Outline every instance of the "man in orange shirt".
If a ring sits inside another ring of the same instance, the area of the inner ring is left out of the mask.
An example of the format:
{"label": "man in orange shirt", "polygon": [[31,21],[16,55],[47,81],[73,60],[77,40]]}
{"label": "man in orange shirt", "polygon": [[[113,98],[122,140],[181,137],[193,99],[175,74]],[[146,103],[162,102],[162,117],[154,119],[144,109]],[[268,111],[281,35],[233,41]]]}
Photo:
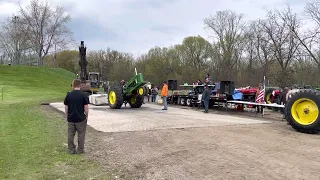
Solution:
{"label": "man in orange shirt", "polygon": [[168,90],[168,86],[166,82],[163,83],[163,87],[161,93],[161,94],[163,101],[164,108],[161,110],[167,110],[168,108],[167,102]]}

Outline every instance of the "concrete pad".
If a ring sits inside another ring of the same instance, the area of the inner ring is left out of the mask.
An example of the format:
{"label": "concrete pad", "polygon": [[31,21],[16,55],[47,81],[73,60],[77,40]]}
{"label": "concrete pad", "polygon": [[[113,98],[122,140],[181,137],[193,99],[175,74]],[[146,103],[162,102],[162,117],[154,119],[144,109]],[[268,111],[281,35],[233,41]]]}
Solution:
{"label": "concrete pad", "polygon": [[107,105],[108,103],[108,94],[93,94],[89,96],[89,100],[91,104],[96,105]]}
{"label": "concrete pad", "polygon": [[[140,131],[161,129],[180,128],[202,127],[215,126],[220,126],[242,124],[250,124],[271,123],[268,121],[264,121],[247,118],[244,118],[226,115],[212,114],[208,113],[208,114],[192,110],[183,109],[175,107],[169,107],[169,110],[165,111],[161,110],[163,107],[158,105],[150,104],[143,104],[141,108],[136,109],[124,106],[120,109],[112,109],[108,106],[98,106],[90,105],[88,125],[99,131],[106,132]],[[63,103],[50,103],[51,106],[63,112],[64,112],[64,107]]]}

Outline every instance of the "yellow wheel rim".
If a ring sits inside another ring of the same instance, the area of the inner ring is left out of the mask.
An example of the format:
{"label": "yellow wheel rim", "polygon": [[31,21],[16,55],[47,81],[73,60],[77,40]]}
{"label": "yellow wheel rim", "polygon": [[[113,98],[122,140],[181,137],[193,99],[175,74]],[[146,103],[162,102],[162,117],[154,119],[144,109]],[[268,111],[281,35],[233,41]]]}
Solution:
{"label": "yellow wheel rim", "polygon": [[306,98],[301,98],[303,99],[299,99],[293,103],[291,110],[291,112],[293,119],[297,122],[302,125],[309,125],[313,123],[317,120],[319,113],[319,109],[315,102],[311,100]]}
{"label": "yellow wheel rim", "polygon": [[270,93],[266,95],[266,100],[267,104],[271,104],[271,94],[273,93]]}
{"label": "yellow wheel rim", "polygon": [[143,95],[144,94],[144,90],[141,86],[138,91],[139,95]]}
{"label": "yellow wheel rim", "polygon": [[110,105],[111,104],[115,104],[116,100],[116,93],[114,91],[110,91],[109,94],[109,98],[108,96],[109,100]]}
{"label": "yellow wheel rim", "polygon": [[130,100],[131,105],[132,104],[135,104],[136,102],[136,97],[132,97]]}

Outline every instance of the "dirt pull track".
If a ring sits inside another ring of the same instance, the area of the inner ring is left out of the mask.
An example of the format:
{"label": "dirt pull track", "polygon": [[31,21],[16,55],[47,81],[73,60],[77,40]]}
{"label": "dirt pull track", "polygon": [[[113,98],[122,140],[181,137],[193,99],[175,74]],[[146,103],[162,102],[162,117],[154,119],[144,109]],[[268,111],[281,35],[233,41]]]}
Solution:
{"label": "dirt pull track", "polygon": [[240,125],[235,126],[202,128],[149,131],[147,132],[128,132],[111,134],[97,133],[92,134],[88,144],[89,152],[90,156],[104,164],[112,167],[126,170],[136,179],[256,179],[309,179],[319,179],[320,160],[319,155],[320,151],[319,136],[301,134],[294,131],[284,123],[275,123],[273,124],[247,125],[246,126]]}
{"label": "dirt pull track", "polygon": [[304,179],[311,180],[320,178],[319,174],[320,164],[320,144],[318,135],[309,135],[298,133],[284,122],[274,120],[272,124],[261,124],[239,125],[192,128],[171,129],[133,132],[126,132],[108,133],[98,132],[91,128],[89,128],[87,139],[87,156],[98,161],[107,168],[122,170],[124,176],[118,176],[121,180],[125,177],[135,179],[206,179],[210,180],[215,179],[230,179],[234,180],[243,179],[280,179]]}

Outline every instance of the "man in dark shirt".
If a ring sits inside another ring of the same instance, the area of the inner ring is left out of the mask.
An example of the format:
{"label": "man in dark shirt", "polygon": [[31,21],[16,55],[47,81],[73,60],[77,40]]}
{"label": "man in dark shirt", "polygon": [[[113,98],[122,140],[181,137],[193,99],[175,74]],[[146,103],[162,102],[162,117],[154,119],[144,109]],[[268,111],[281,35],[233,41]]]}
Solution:
{"label": "man in dark shirt", "polygon": [[[84,145],[86,129],[88,117],[89,110],[88,106],[89,102],[89,98],[88,97],[84,92],[80,91],[80,84],[81,84],[80,80],[76,79],[73,82],[73,91],[72,91],[66,95],[64,102],[65,108],[65,113],[67,114],[68,128],[68,149],[70,154],[80,153],[84,153]],[[76,147],[74,143],[74,138],[76,131],[78,135],[78,147],[76,152]]]}
{"label": "man in dark shirt", "polygon": [[204,104],[205,108],[204,113],[208,113],[208,109],[211,92],[210,89],[209,89],[207,84],[204,85],[204,90],[202,94],[202,99],[204,102]]}

